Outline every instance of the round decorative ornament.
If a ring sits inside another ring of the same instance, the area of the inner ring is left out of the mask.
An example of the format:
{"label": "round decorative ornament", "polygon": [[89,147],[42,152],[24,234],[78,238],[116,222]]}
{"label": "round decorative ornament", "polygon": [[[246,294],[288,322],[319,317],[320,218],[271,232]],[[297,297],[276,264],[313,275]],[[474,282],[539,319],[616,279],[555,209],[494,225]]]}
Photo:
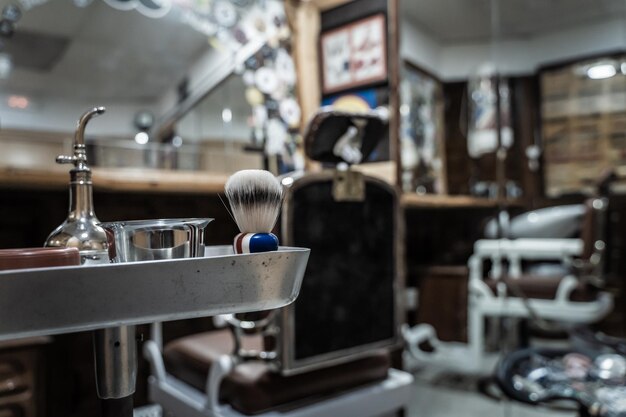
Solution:
{"label": "round decorative ornament", "polygon": [[262,105],[258,105],[253,107],[254,126],[260,126],[258,127],[264,126],[268,118],[268,115],[266,107]]}
{"label": "round decorative ornament", "polygon": [[260,105],[264,103],[264,98],[263,93],[260,92],[257,88],[253,87],[250,87],[246,89],[245,94],[247,102],[252,106]]}
{"label": "round decorative ornament", "polygon": [[266,67],[260,67],[255,73],[255,83],[258,89],[262,92],[266,94],[270,94],[276,90],[279,86],[279,80],[274,70],[270,68]]}
{"label": "round decorative ornament", "polygon": [[214,3],[213,10],[213,15],[215,19],[220,26],[228,28],[233,27],[237,23],[238,19],[238,15],[237,10],[233,4],[229,1],[225,0],[218,0]]}
{"label": "round decorative ornament", "polygon": [[301,110],[296,100],[292,98],[288,98],[280,102],[279,108],[279,112],[281,117],[286,124],[291,128],[298,127],[301,117]]}
{"label": "round decorative ornament", "polygon": [[276,119],[270,119],[267,124],[267,131],[265,149],[266,154],[271,155],[277,155],[282,154],[287,137],[287,133],[286,129],[284,125],[280,120]]}
{"label": "round decorative ornament", "polygon": [[246,70],[243,74],[242,79],[243,77],[243,81],[246,86],[254,86],[255,82],[255,75],[253,71],[251,70]]}
{"label": "round decorative ornament", "polygon": [[275,65],[277,74],[279,78],[289,86],[295,85],[296,79],[296,75],[295,66],[293,60],[284,48],[282,48],[277,51]]}

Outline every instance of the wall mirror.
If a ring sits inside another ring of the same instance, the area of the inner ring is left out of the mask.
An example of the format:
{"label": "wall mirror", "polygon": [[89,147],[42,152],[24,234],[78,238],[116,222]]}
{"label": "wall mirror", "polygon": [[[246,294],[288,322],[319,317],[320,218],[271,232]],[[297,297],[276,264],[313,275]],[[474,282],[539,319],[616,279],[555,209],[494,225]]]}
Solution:
{"label": "wall mirror", "polygon": [[[433,169],[425,170],[421,167],[429,162],[428,153],[445,155],[445,167],[439,175],[444,176],[448,191],[454,194],[471,194],[490,197],[529,198],[545,189],[548,196],[585,192],[603,168],[623,164],[620,146],[626,108],[626,69],[623,58],[626,47],[626,4],[621,0],[530,1],[526,0],[448,0],[433,2],[422,0],[401,0],[401,58],[404,64],[427,75],[419,84],[440,83],[442,95],[439,101],[432,94],[433,102],[443,107],[443,114],[429,111],[423,99],[420,110],[404,107],[404,113],[414,115],[422,125],[439,126],[440,141],[425,141],[425,131],[405,126],[402,130],[402,161],[405,191],[416,191],[425,172],[438,172]],[[439,143],[438,147],[424,149],[425,143]]]}
{"label": "wall mirror", "polygon": [[[379,112],[388,116],[388,127],[379,135],[375,135],[377,142],[373,151],[358,162],[358,169],[395,185],[397,176],[396,162],[397,146],[397,79],[397,0],[355,0],[323,11],[320,16],[319,57],[321,105],[341,112],[356,113],[368,113]],[[359,153],[355,160],[362,158]],[[362,129],[360,135],[365,136]]]}
{"label": "wall mirror", "polygon": [[[228,173],[233,169],[263,165],[263,152],[272,154],[284,164],[294,165],[295,142],[301,114],[295,96],[295,69],[290,54],[290,29],[283,1],[274,0],[221,0],[199,1],[165,0],[153,2],[149,0],[1,0],[0,5],[0,143],[4,150],[0,164],[21,167],[52,167],[55,155],[66,147],[79,114],[95,105],[107,106],[107,113],[93,121],[87,132],[94,164],[102,166],[205,170]],[[204,154],[210,150],[227,154],[237,164],[219,164]],[[268,127],[282,134],[280,143],[267,144]],[[276,111],[262,112],[268,106]]]}

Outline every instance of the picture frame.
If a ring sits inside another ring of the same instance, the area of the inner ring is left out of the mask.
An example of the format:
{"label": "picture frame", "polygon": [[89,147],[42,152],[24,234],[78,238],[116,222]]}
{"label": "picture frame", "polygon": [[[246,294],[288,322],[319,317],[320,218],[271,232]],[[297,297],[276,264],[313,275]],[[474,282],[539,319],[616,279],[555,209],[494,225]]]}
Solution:
{"label": "picture frame", "polygon": [[388,77],[386,18],[385,14],[379,13],[356,21],[321,34],[320,41],[322,72],[322,91],[325,95],[386,81]]}

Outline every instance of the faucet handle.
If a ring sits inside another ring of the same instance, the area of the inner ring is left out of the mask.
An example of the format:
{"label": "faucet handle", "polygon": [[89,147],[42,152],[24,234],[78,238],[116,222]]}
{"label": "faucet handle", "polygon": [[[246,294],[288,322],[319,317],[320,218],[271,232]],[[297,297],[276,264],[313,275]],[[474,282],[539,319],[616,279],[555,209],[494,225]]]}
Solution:
{"label": "faucet handle", "polygon": [[56,157],[56,163],[61,164],[73,164],[77,161],[77,157],[75,156],[60,155]]}

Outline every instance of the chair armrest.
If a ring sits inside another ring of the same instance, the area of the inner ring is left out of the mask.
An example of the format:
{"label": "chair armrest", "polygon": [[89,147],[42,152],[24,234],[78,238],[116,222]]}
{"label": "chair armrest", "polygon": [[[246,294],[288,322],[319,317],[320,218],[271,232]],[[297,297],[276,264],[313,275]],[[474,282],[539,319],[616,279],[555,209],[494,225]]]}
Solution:
{"label": "chair armrest", "polygon": [[558,260],[567,265],[572,264],[572,258],[581,255],[583,251],[583,241],[579,239],[543,239],[521,238],[519,239],[488,239],[478,240],[474,246],[474,253],[469,261],[471,279],[482,279],[482,261],[489,258],[492,262],[490,276],[496,279],[500,278],[504,272],[505,265],[504,261],[508,261],[508,275],[513,276],[520,276],[522,272],[522,260]]}
{"label": "chair armrest", "polygon": [[151,375],[155,377],[159,382],[165,381],[166,377],[166,372],[164,363],[160,347],[154,340],[148,340],[143,343],[143,354],[144,358],[148,361],[151,369]]}
{"label": "chair armrest", "polygon": [[543,260],[567,258],[581,255],[583,250],[583,241],[580,239],[542,239],[522,238],[513,240],[507,239],[491,239],[480,240],[475,243],[474,249],[474,253],[482,258],[514,258],[530,260]]}
{"label": "chair armrest", "polygon": [[210,411],[213,417],[223,417],[219,401],[219,394],[221,383],[225,376],[230,373],[236,364],[236,360],[230,355],[221,355],[218,360],[211,365],[207,378],[205,388],[206,397],[205,410]]}

